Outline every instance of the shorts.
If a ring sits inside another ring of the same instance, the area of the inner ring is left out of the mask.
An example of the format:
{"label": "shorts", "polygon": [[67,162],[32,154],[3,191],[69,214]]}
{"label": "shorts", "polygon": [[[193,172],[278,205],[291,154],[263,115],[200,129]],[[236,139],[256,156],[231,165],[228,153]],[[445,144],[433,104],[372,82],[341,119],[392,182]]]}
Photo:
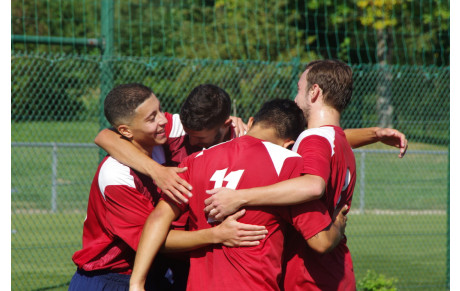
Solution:
{"label": "shorts", "polygon": [[105,290],[122,291],[129,291],[129,281],[131,276],[126,274],[112,273],[104,271],[85,271],[78,268],[71,280],[68,291],[73,291]]}
{"label": "shorts", "polygon": [[[78,268],[71,280],[68,291],[96,291],[100,290],[129,291],[129,282],[131,275],[115,273],[103,270],[99,271],[86,271]],[[178,282],[173,286],[165,276],[158,276],[153,272],[149,272],[146,282],[145,289],[147,291],[157,291],[180,290],[185,290],[185,286],[184,282]]]}

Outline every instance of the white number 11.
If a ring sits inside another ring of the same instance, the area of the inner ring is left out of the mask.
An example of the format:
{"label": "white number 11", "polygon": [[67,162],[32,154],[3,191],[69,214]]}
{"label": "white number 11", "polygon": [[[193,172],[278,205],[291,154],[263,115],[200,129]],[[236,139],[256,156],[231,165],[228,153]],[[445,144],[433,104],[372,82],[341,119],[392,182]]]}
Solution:
{"label": "white number 11", "polygon": [[225,175],[228,169],[227,167],[226,169],[218,170],[214,173],[210,180],[215,182],[214,189],[223,187],[223,181],[226,181],[227,183],[225,187],[228,188],[232,189],[236,189],[237,186],[241,178],[244,171],[244,170],[233,171],[231,172],[227,175]]}

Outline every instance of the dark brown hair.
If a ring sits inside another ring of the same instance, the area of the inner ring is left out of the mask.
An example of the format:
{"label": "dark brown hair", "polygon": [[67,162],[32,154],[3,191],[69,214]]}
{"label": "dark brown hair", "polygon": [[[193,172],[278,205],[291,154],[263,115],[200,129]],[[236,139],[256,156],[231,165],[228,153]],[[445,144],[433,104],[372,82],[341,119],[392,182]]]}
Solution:
{"label": "dark brown hair", "polygon": [[324,102],[338,111],[341,112],[345,109],[350,102],[353,90],[353,80],[351,67],[339,60],[318,60],[308,63],[305,69],[308,70],[306,78],[307,78],[307,91],[316,83],[322,90],[324,98]]}

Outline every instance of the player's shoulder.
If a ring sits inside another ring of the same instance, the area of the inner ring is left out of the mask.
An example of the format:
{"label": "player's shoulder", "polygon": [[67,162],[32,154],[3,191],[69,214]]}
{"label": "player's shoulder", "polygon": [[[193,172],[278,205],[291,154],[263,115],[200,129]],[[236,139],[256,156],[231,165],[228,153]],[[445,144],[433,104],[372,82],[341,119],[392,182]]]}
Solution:
{"label": "player's shoulder", "polygon": [[332,126],[324,126],[322,127],[306,129],[299,135],[298,140],[301,140],[308,137],[313,136],[319,136],[325,138],[329,140],[333,140],[335,137],[336,133],[336,129]]}
{"label": "player's shoulder", "polygon": [[173,114],[166,112],[165,111],[165,116],[168,122],[166,126],[168,138],[175,138],[183,136],[186,134],[182,125],[179,114]]}
{"label": "player's shoulder", "polygon": [[132,170],[127,166],[121,163],[115,159],[109,156],[105,159],[104,159],[100,168],[98,175],[98,182],[101,192],[103,193],[105,188],[110,185],[123,185],[135,188],[134,176],[132,174]]}
{"label": "player's shoulder", "polygon": [[307,144],[307,140],[310,145],[312,140],[325,140],[332,146],[330,147],[334,147],[334,143],[336,138],[336,129],[332,126],[324,126],[322,127],[316,128],[312,128],[305,130],[300,134],[295,143],[293,147],[293,151],[298,151],[297,150],[301,144]]}

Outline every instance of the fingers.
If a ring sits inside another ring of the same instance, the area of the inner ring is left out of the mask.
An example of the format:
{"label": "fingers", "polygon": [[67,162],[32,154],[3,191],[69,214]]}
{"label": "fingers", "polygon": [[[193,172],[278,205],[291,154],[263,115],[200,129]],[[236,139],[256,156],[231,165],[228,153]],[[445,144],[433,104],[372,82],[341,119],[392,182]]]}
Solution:
{"label": "fingers", "polygon": [[346,204],[345,204],[340,211],[341,213],[345,215],[345,213],[348,209],[348,205]]}
{"label": "fingers", "polygon": [[402,158],[403,158],[408,148],[408,144],[406,139],[404,142],[404,147],[401,148],[400,151],[399,157]]}
{"label": "fingers", "polygon": [[[185,198],[186,201],[184,201],[181,199],[176,198],[176,194],[175,196],[171,191],[167,190],[163,190],[163,193],[168,196],[171,200],[178,204],[186,203],[189,201]],[[182,198],[184,198],[183,196]]]}
{"label": "fingers", "polygon": [[216,188],[214,189],[206,190],[206,193],[211,195],[215,194],[219,192],[221,188]]}
{"label": "fingers", "polygon": [[244,241],[240,243],[239,246],[244,247],[252,246],[256,246],[260,244],[260,241]]}
{"label": "fingers", "polygon": [[210,211],[214,209],[214,205],[212,204],[212,200],[208,200],[211,198],[209,198],[205,200],[205,203],[206,207],[204,209],[205,213],[208,213],[208,215]]}
{"label": "fingers", "polygon": [[[239,223],[239,229],[245,233],[245,235],[254,235],[267,234],[268,232],[268,231],[265,226],[261,225],[253,225],[249,224]],[[247,231],[248,234],[246,234]]]}
{"label": "fingers", "polygon": [[182,168],[176,167],[174,167],[174,169],[176,172],[177,173],[182,173],[188,170],[188,168],[186,167]]}
{"label": "fingers", "polygon": [[230,219],[232,219],[236,220],[240,218],[245,214],[246,210],[244,209],[243,209],[239,211],[234,214],[229,216]]}
{"label": "fingers", "polygon": [[265,238],[267,236],[264,234],[248,234],[240,238],[242,242],[249,241],[259,241]]}

